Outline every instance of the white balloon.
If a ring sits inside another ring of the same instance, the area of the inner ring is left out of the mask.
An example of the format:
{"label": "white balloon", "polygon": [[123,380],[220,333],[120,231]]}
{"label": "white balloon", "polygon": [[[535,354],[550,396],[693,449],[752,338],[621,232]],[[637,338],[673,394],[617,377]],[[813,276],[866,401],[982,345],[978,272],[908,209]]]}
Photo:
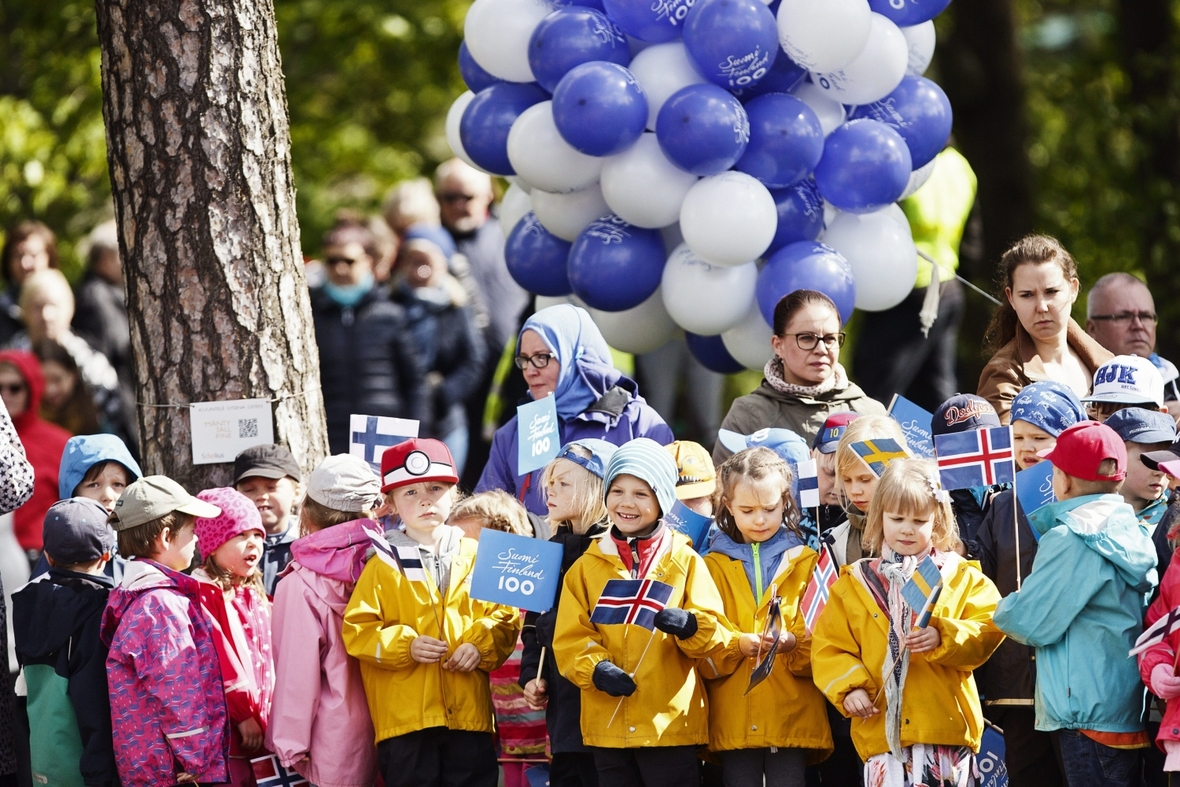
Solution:
{"label": "white balloon", "polygon": [[733,327],[745,318],[754,304],[758,272],[756,263],[752,262],[733,267],[713,265],[701,259],[685,244],[681,244],[670,256],[664,269],[661,286],[665,306],[669,314],[678,325],[688,331],[705,336],[717,335]]}
{"label": "white balloon", "polygon": [[497,78],[513,82],[526,83],[536,81],[528,61],[528,52],[531,35],[539,22],[553,10],[544,0],[475,0],[468,10],[464,24],[464,37],[473,59],[485,70]]}
{"label": "white balloon", "polygon": [[774,332],[763,318],[756,303],[741,322],[721,334],[722,341],[726,349],[733,358],[748,369],[761,371],[774,354],[770,342]]}
{"label": "white balloon", "polygon": [[777,17],[780,44],[793,61],[809,70],[822,72],[838,70],[853,61],[865,46],[870,34],[870,8],[867,0],[782,0]]}
{"label": "white balloon", "polygon": [[658,287],[654,294],[637,306],[621,312],[606,312],[594,309],[587,309],[601,332],[608,345],[619,351],[635,354],[643,354],[656,350],[675,337],[679,328],[666,311],[660,289]]}
{"label": "white balloon", "polygon": [[773,197],[764,185],[750,175],[735,171],[728,171],[704,178],[692,186],[685,198],[680,211],[680,227],[687,244],[700,258],[717,265],[741,265],[757,258],[769,247],[777,228],[777,210]]}
{"label": "white balloon", "polygon": [[518,186],[527,193],[531,193],[533,186],[517,175],[506,176],[506,179],[510,184],[514,184]]}
{"label": "white balloon", "polygon": [[611,210],[603,198],[602,191],[596,183],[583,190],[561,194],[551,193],[537,189],[532,192],[532,205],[538,219],[545,228],[558,237],[571,242],[575,240],[581,231],[591,222],[610,213]]}
{"label": "white balloon", "polygon": [[603,160],[601,175],[602,194],[613,211],[627,222],[643,228],[661,228],[677,221],[684,198],[698,178],[671,163],[660,149],[655,133],[645,133],[630,147],[621,153]]}
{"label": "white balloon", "polygon": [[840,213],[821,236],[821,241],[835,249],[847,260],[852,268],[856,287],[856,308],[868,311],[882,311],[900,304],[913,289],[917,272],[917,254],[908,223],[903,225],[888,209],[866,214]]}
{"label": "white balloon", "polygon": [[518,176],[535,188],[554,193],[562,193],[584,189],[598,180],[602,167],[602,159],[579,152],[565,141],[558,132],[552,115],[552,101],[544,101],[527,108],[513,123],[507,138],[507,151],[509,160]]}
{"label": "white balloon", "polygon": [[892,218],[904,227],[906,232],[912,236],[912,232],[908,218],[899,204],[892,203],[878,211],[887,215]]}
{"label": "white balloon", "polygon": [[707,82],[691,63],[687,50],[681,41],[651,45],[635,55],[628,68],[642,87],[647,98],[649,111],[646,129],[654,131],[659,110],[672,94],[689,85]]}
{"label": "white balloon", "polygon": [[904,199],[910,196],[921,188],[929,179],[932,174],[938,159],[936,157],[923,166],[916,170],[912,171],[906,187],[899,199]]}
{"label": "white balloon", "polygon": [[882,99],[898,87],[906,73],[909,55],[908,43],[898,27],[884,15],[872,13],[872,31],[867,43],[859,55],[842,69],[812,74],[812,80],[832,98],[846,105],[863,105]]}
{"label": "white balloon", "polygon": [[839,102],[829,97],[823,89],[807,81],[803,81],[792,90],[791,93],[808,105],[816,114],[820,121],[822,130],[825,137],[841,126],[845,121],[847,113],[845,107]]}
{"label": "white balloon", "polygon": [[514,182],[505,193],[500,202],[498,216],[505,238],[509,235],[521,219],[533,208],[529,193]]}
{"label": "white balloon", "polygon": [[478,170],[483,171],[467,154],[462,143],[459,130],[461,119],[467,107],[474,98],[474,93],[470,89],[459,96],[452,104],[448,111],[445,123],[445,136],[452,151],[457,157]]}
{"label": "white balloon", "polygon": [[933,19],[918,25],[901,28],[901,32],[906,39],[908,46],[908,55],[907,74],[914,76],[919,76],[923,75],[931,63],[936,43],[936,34]]}

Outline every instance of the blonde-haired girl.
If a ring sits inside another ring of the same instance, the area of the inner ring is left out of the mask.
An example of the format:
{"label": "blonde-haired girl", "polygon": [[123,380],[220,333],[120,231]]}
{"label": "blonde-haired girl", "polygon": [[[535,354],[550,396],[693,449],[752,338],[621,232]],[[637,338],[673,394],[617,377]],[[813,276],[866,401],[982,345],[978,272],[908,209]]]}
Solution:
{"label": "blonde-haired girl", "polygon": [[[867,516],[865,544],[880,548],[881,558],[865,558],[843,569],[815,629],[811,665],[816,686],[852,721],[851,734],[859,755],[865,763],[864,780],[867,787],[908,787],[912,785],[971,785],[983,727],[979,696],[971,672],[983,664],[1004,638],[991,619],[1000,594],[978,568],[952,551],[958,543],[954,517],[932,461],[902,458],[891,463],[882,475]],[[902,590],[928,556],[939,570],[942,586],[927,626],[915,628],[920,610],[911,606]]]}
{"label": "blonde-haired girl", "polygon": [[848,520],[833,529],[829,538],[835,558],[840,565],[846,565],[875,553],[864,551],[862,546],[865,518],[878,483],[877,475],[852,448],[853,444],[871,440],[892,439],[904,448],[908,448],[903,431],[897,421],[888,416],[870,415],[861,417],[848,424],[835,452],[836,474],[836,492]]}

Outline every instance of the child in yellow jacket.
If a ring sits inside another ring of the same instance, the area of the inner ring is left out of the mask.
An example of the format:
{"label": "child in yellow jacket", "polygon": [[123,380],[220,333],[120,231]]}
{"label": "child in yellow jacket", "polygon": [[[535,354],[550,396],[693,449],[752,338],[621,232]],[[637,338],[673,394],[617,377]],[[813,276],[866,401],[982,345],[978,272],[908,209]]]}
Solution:
{"label": "child in yellow jacket", "polygon": [[[725,677],[708,681],[710,748],[721,755],[725,787],[803,786],[805,765],[823,760],[833,750],[824,697],[811,680],[810,645],[800,605],[819,555],[806,545],[798,525],[800,513],[791,492],[791,471],[784,459],[767,448],[751,448],[733,455],[720,467],[717,525],[705,562],[721,594],[727,619],[743,632],[731,650],[711,662]],[[768,617],[782,616],[778,648],[769,676],[747,693],[752,671],[775,639],[770,631],[763,642]],[[710,678],[708,662],[701,671]]]}
{"label": "child in yellow jacket", "polygon": [[348,653],[360,661],[361,675],[375,729],[380,770],[387,787],[466,785],[495,787],[499,775],[493,741],[494,724],[488,673],[502,664],[515,647],[521,623],[517,610],[474,599],[468,593],[478,543],[446,523],[455,499],[458,480],[449,450],[437,439],[413,439],[387,449],[382,458],[382,491],[406,528],[374,540],[375,553],[362,573],[343,615],[343,637]]}
{"label": "child in yellow jacket", "polygon": [[[661,517],[674,505],[677,468],[669,454],[655,441],[641,437],[624,444],[611,457],[604,479],[606,508],[612,526],[572,565],[565,578],[554,638],[554,651],[561,674],[581,689],[581,724],[584,743],[591,748],[601,784],[613,787],[677,787],[700,782],[696,747],[708,742],[708,709],[703,683],[696,671],[696,660],[723,654],[735,638],[723,617],[721,599],[704,563],[685,536],[666,527]],[[634,623],[596,615],[596,608],[610,580],[642,580],[634,603],[614,607]]]}
{"label": "child in yellow jacket", "polygon": [[[817,624],[811,653],[814,682],[852,722],[852,737],[864,764],[865,787],[908,787],[912,785],[972,785],[974,758],[980,744],[983,723],[979,697],[971,671],[983,664],[1004,638],[991,619],[1000,594],[974,562],[965,561],[952,551],[959,543],[949,497],[940,487],[935,465],[928,460],[908,459],[893,461],[882,476],[871,503],[865,527],[865,550],[880,551],[881,558],[867,558],[845,567]],[[932,556],[943,583],[927,627],[914,628],[917,611],[907,603],[902,590],[926,556]]]}

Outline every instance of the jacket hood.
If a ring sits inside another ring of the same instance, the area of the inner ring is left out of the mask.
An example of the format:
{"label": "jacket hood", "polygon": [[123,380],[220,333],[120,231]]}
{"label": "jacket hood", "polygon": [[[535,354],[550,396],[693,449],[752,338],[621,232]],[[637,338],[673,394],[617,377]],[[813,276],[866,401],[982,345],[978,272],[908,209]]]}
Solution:
{"label": "jacket hood", "polygon": [[[181,589],[180,581],[192,582],[194,586],[197,581],[178,573],[165,568],[151,560],[129,560],[125,565],[123,579],[110,595],[102,621],[100,635],[103,642],[109,645],[123,617],[141,594],[150,590],[165,588]],[[189,588],[191,595],[195,598],[197,590]]]}
{"label": "jacket hood", "polygon": [[758,563],[759,572],[755,573],[753,545],[737,542],[719,528],[715,531],[710,544],[710,551],[716,552],[741,562],[753,591],[757,594],[759,590],[756,577],[761,576],[762,590],[768,589],[773,581],[776,569],[779,565],[783,554],[795,547],[805,543],[800,537],[785,527],[781,527],[771,538],[759,544]]}
{"label": "jacket hood", "polygon": [[1107,560],[1130,586],[1141,592],[1146,592],[1157,584],[1156,555],[1154,547],[1131,507],[1118,495],[1106,494],[1083,496],[1047,505],[1035,512],[1029,518],[1033,527],[1043,534],[1056,525],[1066,527],[1078,536],[1086,546]]}
{"label": "jacket hood", "polygon": [[78,633],[88,620],[102,613],[113,585],[112,580],[104,575],[92,575],[56,569],[47,572],[14,594],[13,621],[15,629],[23,633],[17,645],[17,653],[23,663],[44,658],[66,646],[71,637]]}
{"label": "jacket hood", "polygon": [[12,416],[12,420],[19,433],[25,428],[40,421],[39,413],[44,390],[44,379],[37,358],[30,352],[14,350],[0,351],[0,364],[8,364],[14,367],[25,381],[29,391],[29,398],[28,405],[23,413]]}
{"label": "jacket hood", "polygon": [[292,560],[304,568],[318,575],[352,585],[358,580],[366,561],[365,552],[372,547],[371,536],[382,537],[382,528],[377,522],[367,519],[358,519],[323,529],[295,540],[291,545]]}
{"label": "jacket hood", "polygon": [[59,497],[63,499],[73,497],[75,490],[91,467],[102,462],[115,461],[122,465],[131,475],[130,482],[139,479],[142,475],[142,470],[121,439],[110,433],[70,437],[62,455],[59,476]]}

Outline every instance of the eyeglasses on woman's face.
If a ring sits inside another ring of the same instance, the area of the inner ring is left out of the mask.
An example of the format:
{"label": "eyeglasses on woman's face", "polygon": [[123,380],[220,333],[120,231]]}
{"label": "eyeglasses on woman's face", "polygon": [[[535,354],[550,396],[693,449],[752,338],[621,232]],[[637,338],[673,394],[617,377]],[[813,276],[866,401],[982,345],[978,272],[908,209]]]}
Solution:
{"label": "eyeglasses on woman's face", "polygon": [[842,332],[820,335],[808,332],[782,334],[783,337],[793,337],[799,349],[806,351],[813,351],[821,342],[827,350],[833,350],[842,347],[846,339],[846,333]]}
{"label": "eyeglasses on woman's face", "polygon": [[537,353],[530,356],[522,354],[515,357],[514,362],[517,368],[523,370],[530,364],[537,369],[544,369],[555,356],[550,353]]}

